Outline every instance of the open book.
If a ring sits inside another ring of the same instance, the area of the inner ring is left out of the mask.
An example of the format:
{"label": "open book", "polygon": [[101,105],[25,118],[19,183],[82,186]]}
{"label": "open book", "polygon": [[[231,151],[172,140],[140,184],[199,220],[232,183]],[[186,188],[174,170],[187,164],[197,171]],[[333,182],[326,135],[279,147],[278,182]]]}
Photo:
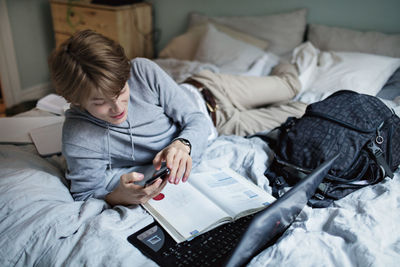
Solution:
{"label": "open book", "polygon": [[180,183],[177,185],[169,184],[165,187],[160,195],[150,200],[143,206],[163,227],[171,236],[175,241],[179,243],[212,229],[224,223],[230,222],[239,218],[256,212],[263,209],[275,200],[275,198],[248,180],[229,168],[225,168],[215,172],[211,172],[192,174],[186,183]]}

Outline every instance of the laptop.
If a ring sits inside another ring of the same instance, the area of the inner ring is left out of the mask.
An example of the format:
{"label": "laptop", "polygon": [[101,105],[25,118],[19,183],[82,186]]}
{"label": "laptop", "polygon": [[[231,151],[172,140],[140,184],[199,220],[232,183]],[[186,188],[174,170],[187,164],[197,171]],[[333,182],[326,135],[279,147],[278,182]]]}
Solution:
{"label": "laptop", "polygon": [[176,243],[169,235],[156,221],[128,237],[128,241],[137,248],[145,255],[153,260],[161,266],[242,266],[246,264],[255,256],[264,249],[274,243],[285,231],[291,224],[306,205],[308,201],[314,194],[319,185],[330,169],[333,163],[338,156],[338,155],[322,164],[300,182],[293,187],[281,197],[263,210],[255,214],[244,217],[234,222],[222,225],[190,240],[180,243]]}

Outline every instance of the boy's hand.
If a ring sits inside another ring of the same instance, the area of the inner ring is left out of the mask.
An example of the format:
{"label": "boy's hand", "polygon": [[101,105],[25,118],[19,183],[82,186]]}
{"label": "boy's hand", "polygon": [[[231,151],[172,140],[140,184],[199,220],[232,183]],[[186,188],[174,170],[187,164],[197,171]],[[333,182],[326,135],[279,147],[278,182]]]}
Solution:
{"label": "boy's hand", "polygon": [[117,188],[106,196],[106,200],[111,206],[117,205],[121,205],[144,204],[150,199],[158,195],[162,190],[165,186],[167,182],[161,179],[157,179],[155,182],[148,186],[144,187],[133,183],[137,181],[141,181],[144,177],[142,173],[133,172],[124,174],[120,177],[120,182]]}
{"label": "boy's hand", "polygon": [[178,184],[181,178],[183,182],[186,182],[189,176],[192,166],[192,160],[189,154],[191,148],[187,146],[180,141],[176,140],[169,145],[158,153],[153,160],[153,164],[156,170],[159,170],[162,162],[166,162],[166,166],[170,169],[170,173],[167,180],[171,183]]}

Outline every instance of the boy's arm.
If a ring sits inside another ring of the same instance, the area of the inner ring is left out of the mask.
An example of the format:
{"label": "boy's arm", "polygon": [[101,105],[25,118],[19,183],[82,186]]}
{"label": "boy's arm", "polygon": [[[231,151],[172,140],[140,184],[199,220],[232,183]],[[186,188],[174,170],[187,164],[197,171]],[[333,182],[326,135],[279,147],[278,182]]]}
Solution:
{"label": "boy's arm", "polygon": [[[71,150],[75,150],[78,155],[78,148],[68,148],[68,145],[64,146],[68,149],[64,149],[63,153],[66,159],[68,168],[66,172],[66,178],[71,182],[70,191],[73,197],[77,201],[83,201],[92,197],[100,199],[104,199],[107,194],[111,192],[106,189],[107,186],[106,179],[106,175],[111,175],[113,174],[107,171],[108,161],[94,158],[83,158],[72,155]],[[81,154],[86,156],[87,154]]]}
{"label": "boy's arm", "polygon": [[155,63],[149,60],[143,60],[143,64],[140,66],[145,74],[149,84],[153,89],[158,91],[161,106],[163,106],[165,113],[181,127],[181,131],[176,138],[182,138],[188,140],[191,145],[191,156],[194,162],[198,161],[206,147],[208,142],[207,140],[211,130],[206,115],[196,108],[192,101],[179,85]]}

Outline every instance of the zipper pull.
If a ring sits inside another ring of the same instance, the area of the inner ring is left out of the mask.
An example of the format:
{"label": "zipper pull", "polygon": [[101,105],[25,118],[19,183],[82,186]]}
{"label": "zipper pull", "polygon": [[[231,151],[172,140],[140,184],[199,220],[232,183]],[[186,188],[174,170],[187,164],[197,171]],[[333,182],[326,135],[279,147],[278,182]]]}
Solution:
{"label": "zipper pull", "polygon": [[382,135],[381,134],[380,130],[384,124],[384,122],[383,122],[377,127],[376,134],[377,135],[375,139],[376,144],[380,145],[381,144],[384,142],[384,139]]}

